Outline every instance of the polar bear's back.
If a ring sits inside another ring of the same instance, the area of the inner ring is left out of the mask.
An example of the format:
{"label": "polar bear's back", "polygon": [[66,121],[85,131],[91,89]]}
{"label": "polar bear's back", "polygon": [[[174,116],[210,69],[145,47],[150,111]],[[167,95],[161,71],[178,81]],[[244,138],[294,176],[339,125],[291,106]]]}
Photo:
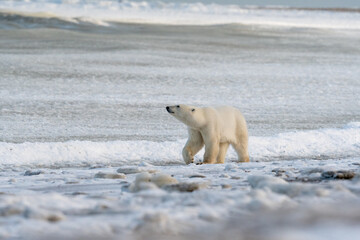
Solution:
{"label": "polar bear's back", "polygon": [[221,107],[216,107],[214,108],[218,114],[218,116],[226,125],[230,124],[234,124],[239,122],[245,122],[245,120],[241,112],[236,108],[229,106],[219,106]]}
{"label": "polar bear's back", "polygon": [[216,117],[218,124],[219,130],[221,137],[221,142],[225,142],[229,141],[234,143],[238,141],[239,138],[247,137],[247,128],[245,119],[240,111],[240,110],[230,106],[220,106],[222,107],[217,107],[213,108],[215,111]]}

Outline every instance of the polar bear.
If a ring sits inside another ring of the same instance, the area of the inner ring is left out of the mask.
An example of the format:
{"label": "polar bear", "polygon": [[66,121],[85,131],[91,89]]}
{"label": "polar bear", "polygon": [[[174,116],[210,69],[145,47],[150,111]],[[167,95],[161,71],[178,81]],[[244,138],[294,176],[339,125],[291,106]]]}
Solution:
{"label": "polar bear", "polygon": [[166,106],[167,112],[186,125],[187,125],[189,137],[187,142],[183,149],[182,155],[186,164],[190,164],[194,161],[194,157],[205,144],[205,152],[203,162],[208,164],[219,163],[224,163],[226,153],[230,143],[237,153],[239,162],[249,162],[248,145],[248,133],[246,121],[241,113],[238,109],[229,106],[215,107],[208,107],[202,108],[185,105]]}

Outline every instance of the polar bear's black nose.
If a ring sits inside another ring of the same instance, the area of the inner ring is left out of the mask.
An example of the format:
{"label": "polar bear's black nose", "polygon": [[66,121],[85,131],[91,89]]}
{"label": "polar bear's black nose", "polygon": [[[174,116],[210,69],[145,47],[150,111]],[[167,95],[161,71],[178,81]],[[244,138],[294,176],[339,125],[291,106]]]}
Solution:
{"label": "polar bear's black nose", "polygon": [[166,107],[167,112],[171,113],[175,113],[173,111],[172,112],[169,106]]}

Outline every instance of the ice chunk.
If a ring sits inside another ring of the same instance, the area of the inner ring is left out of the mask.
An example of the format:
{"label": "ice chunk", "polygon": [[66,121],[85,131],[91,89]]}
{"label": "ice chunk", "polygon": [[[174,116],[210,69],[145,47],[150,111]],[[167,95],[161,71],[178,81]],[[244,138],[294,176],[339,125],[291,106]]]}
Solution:
{"label": "ice chunk", "polygon": [[253,175],[248,177],[248,181],[249,183],[252,188],[261,188],[274,186],[275,184],[278,185],[287,185],[288,183],[284,180],[280,178],[267,176],[259,176]]}
{"label": "ice chunk", "polygon": [[154,173],[158,171],[155,169],[145,167],[129,166],[125,166],[117,169],[118,174],[119,173],[128,174],[132,174],[144,172]]}
{"label": "ice chunk", "polygon": [[158,187],[155,184],[151,183],[150,182],[151,176],[152,175],[147,172],[143,172],[136,175],[135,181],[130,185],[129,190],[133,192],[135,192],[146,189],[154,188]]}
{"label": "ice chunk", "polygon": [[173,184],[177,184],[178,182],[175,178],[167,174],[161,173],[157,173],[151,177],[151,182],[155,184],[159,187],[161,187],[165,185]]}
{"label": "ice chunk", "polygon": [[277,177],[263,176],[249,176],[248,181],[251,187],[255,189],[268,189],[275,193],[288,195],[289,197],[293,197],[307,195],[322,196],[326,196],[330,193],[327,189],[321,188],[316,186],[308,185],[301,183],[289,183],[282,179]]}
{"label": "ice chunk", "polygon": [[165,190],[171,191],[188,192],[192,192],[196,190],[199,190],[207,187],[209,185],[206,183],[186,183],[182,182],[182,183],[167,185],[166,185],[162,188]]}
{"label": "ice chunk", "polygon": [[107,173],[100,172],[96,173],[94,177],[97,178],[114,179],[122,179],[126,178],[126,175],[122,173]]}
{"label": "ice chunk", "polygon": [[24,175],[27,176],[39,175],[45,172],[41,170],[28,170],[26,171],[25,171]]}
{"label": "ice chunk", "polygon": [[326,178],[341,179],[351,179],[356,175],[354,171],[348,170],[339,170],[337,171],[324,171],[321,175],[322,177],[328,179]]}

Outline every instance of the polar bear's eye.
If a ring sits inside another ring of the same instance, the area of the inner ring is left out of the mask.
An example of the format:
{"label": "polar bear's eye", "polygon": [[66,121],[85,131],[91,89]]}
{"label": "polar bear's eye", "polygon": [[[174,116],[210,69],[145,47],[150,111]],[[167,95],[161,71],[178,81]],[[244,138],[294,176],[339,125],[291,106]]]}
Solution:
{"label": "polar bear's eye", "polygon": [[178,105],[175,107],[180,108],[180,106]]}
{"label": "polar bear's eye", "polygon": [[190,110],[193,112],[196,110],[194,109]]}

